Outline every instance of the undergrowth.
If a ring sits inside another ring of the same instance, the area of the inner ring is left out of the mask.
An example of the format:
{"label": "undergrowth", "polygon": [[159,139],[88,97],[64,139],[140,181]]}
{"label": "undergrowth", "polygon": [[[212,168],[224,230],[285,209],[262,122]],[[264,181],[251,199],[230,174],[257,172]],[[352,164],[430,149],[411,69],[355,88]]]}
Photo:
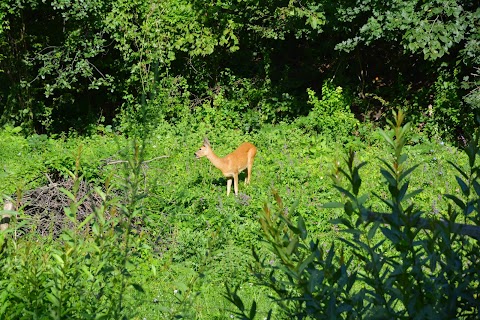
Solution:
{"label": "undergrowth", "polygon": [[[386,179],[377,169],[388,148],[382,144],[380,135],[371,135],[367,141],[351,137],[344,145],[314,131],[306,131],[297,124],[264,125],[256,131],[244,135],[234,129],[213,130],[211,126],[198,125],[195,131],[180,123],[175,126],[163,122],[149,132],[148,138],[140,144],[113,134],[94,135],[87,138],[34,136],[26,138],[12,128],[0,132],[0,158],[2,162],[0,181],[2,195],[14,201],[25,191],[43,186],[56,176],[71,176],[79,182],[82,178],[95,186],[94,190],[104,201],[86,220],[77,222],[75,213],[82,199],[75,197],[75,190],[65,190],[72,200],[65,212],[75,223],[75,228],[66,232],[58,239],[40,237],[33,232],[23,237],[15,237],[15,229],[29,222],[29,217],[22,215],[22,203],[17,208],[19,214],[7,233],[2,233],[3,240],[0,314],[21,318],[43,317],[104,318],[172,318],[179,317],[208,319],[235,316],[229,303],[223,296],[225,283],[237,288],[236,294],[255,298],[257,315],[265,318],[272,307],[268,298],[272,290],[255,286],[255,278],[249,268],[256,259],[250,255],[252,247],[267,255],[258,220],[273,187],[283,201],[285,210],[293,210],[304,218],[305,228],[327,249],[339,234],[339,228],[328,221],[341,217],[342,210],[324,209],[323,203],[344,201],[344,197],[332,188],[329,176],[347,146],[355,150],[355,164],[369,160],[362,168],[363,188],[377,191],[378,197],[369,200],[379,210],[385,209],[389,191],[385,184]],[[464,165],[468,159],[455,148],[438,140],[403,146],[411,156],[405,163],[419,165],[410,181],[411,188],[424,188],[423,192],[415,197],[420,209],[432,217],[448,209],[443,194],[458,194],[458,185],[447,161]],[[216,154],[225,156],[245,140],[254,143],[259,151],[255,160],[251,185],[239,184],[239,197],[226,197],[226,179],[205,159],[196,161],[194,154],[207,134]]]}

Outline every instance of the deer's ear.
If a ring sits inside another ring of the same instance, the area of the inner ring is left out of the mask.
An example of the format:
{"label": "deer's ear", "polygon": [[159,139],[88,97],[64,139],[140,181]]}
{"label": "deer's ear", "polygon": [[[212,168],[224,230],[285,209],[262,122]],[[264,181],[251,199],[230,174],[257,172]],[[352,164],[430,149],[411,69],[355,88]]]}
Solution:
{"label": "deer's ear", "polygon": [[204,137],[204,146],[210,146],[210,143],[207,137]]}

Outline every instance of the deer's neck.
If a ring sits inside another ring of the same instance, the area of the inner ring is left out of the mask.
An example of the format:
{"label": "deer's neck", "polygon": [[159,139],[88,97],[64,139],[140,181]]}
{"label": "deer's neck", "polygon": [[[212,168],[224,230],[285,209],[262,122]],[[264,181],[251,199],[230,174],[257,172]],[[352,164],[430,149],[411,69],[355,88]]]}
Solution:
{"label": "deer's neck", "polygon": [[214,166],[222,171],[222,173],[225,168],[225,159],[222,158],[216,155],[213,151],[213,150],[207,155],[206,156],[207,158]]}

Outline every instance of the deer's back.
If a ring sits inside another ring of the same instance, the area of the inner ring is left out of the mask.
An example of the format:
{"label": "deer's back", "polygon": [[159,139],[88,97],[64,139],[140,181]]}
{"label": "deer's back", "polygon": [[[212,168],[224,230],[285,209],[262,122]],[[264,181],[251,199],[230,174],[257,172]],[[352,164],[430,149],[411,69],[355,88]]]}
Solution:
{"label": "deer's back", "polygon": [[241,170],[245,169],[249,161],[249,157],[252,161],[255,156],[257,151],[257,149],[253,144],[248,142],[244,142],[234,151],[228,155],[227,156],[232,163],[240,170]]}

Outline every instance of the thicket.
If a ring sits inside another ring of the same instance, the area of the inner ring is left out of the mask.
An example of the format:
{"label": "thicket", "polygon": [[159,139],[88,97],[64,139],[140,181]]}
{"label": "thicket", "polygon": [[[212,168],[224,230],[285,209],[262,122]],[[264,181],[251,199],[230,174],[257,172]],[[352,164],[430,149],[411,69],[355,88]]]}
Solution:
{"label": "thicket", "polygon": [[143,92],[156,92],[148,101],[150,114],[157,119],[165,119],[173,123],[186,117],[213,123],[239,128],[246,132],[257,129],[260,125],[307,115],[315,106],[311,99],[313,92],[322,100],[324,84],[331,81],[348,92],[351,110],[359,120],[383,121],[391,108],[401,105],[407,109],[415,126],[433,136],[455,139],[470,132],[474,125],[473,116],[479,112],[478,68],[480,3],[476,1],[394,1],[387,4],[379,0],[330,2],[320,0],[298,1],[220,1],[212,2],[179,0],[157,1],[122,0],[114,1],[91,0],[79,2],[58,0],[48,2],[37,0],[20,1],[2,0],[0,4],[0,120],[2,124],[20,125],[29,132],[54,134],[73,130],[82,133],[126,130],[122,124],[138,107],[136,97]]}
{"label": "thicket", "polygon": [[[233,129],[212,132],[209,138],[218,154],[223,155],[244,140],[254,141],[260,151],[255,161],[252,186],[240,186],[239,197],[225,197],[225,181],[207,161],[195,161],[193,155],[203,140],[202,133],[164,123],[149,133],[147,144],[129,142],[110,134],[63,141],[42,136],[22,137],[14,128],[0,133],[0,151],[5,171],[0,177],[4,195],[11,195],[20,214],[14,213],[9,229],[1,234],[1,315],[7,318],[118,318],[119,314],[127,318],[224,318],[236,315],[240,318],[299,317],[373,318],[377,315],[397,317],[473,318],[477,315],[476,294],[478,287],[476,241],[468,230],[477,225],[479,138],[471,139],[464,155],[444,142],[410,143],[418,134],[407,126],[400,127],[400,118],[388,129],[372,134],[369,141],[339,139],[339,144],[313,131],[308,133],[294,124],[267,126],[246,136]],[[63,217],[69,228],[44,236],[40,235],[42,225],[27,213],[28,203],[22,203],[23,190],[51,184],[45,174],[57,184],[65,174],[75,183],[62,193],[68,198]],[[100,205],[84,216],[86,196],[81,180],[88,180],[90,193],[101,197]],[[343,157],[343,145],[357,151],[348,154],[344,165],[334,160]],[[272,186],[277,188],[274,205],[269,205]],[[332,102],[340,98],[337,94],[331,94]],[[334,188],[327,178],[332,173]],[[43,159],[51,162],[43,166]]]}

